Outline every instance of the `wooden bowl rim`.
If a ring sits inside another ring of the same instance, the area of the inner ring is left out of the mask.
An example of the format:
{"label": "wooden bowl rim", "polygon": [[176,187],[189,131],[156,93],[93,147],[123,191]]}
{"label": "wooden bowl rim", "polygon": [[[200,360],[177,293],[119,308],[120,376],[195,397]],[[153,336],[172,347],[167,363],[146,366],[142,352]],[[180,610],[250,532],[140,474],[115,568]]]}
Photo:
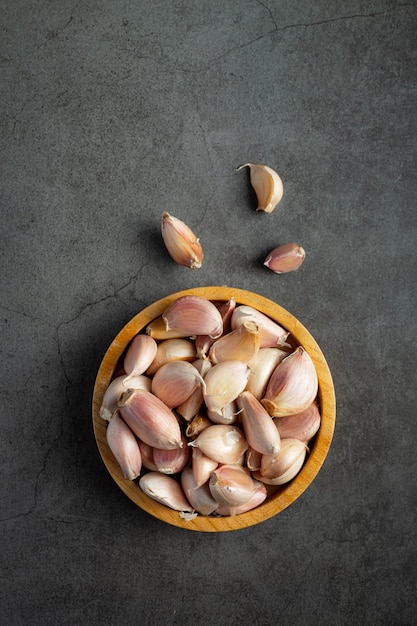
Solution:
{"label": "wooden bowl rim", "polygon": [[[290,313],[278,304],[267,298],[246,290],[224,286],[208,286],[188,289],[171,294],[151,304],[136,315],[121,329],[108,348],[103,358],[96,377],[93,394],[92,408],[94,433],[99,452],[110,475],[122,491],[138,506],[159,520],[184,529],[203,532],[221,532],[242,529],[262,522],[276,515],[286,508],[302,494],[315,478],[322,466],[328,453],[334,433],[336,414],[336,400],[332,376],[325,358],[319,346],[308,330]],[[104,394],[113,376],[115,367],[128,344],[135,335],[146,327],[152,320],[161,315],[172,302],[184,295],[197,295],[212,300],[228,300],[233,297],[238,305],[246,305],[254,307],[277,322],[289,332],[293,340],[304,347],[312,358],[318,374],[319,384],[318,398],[322,416],[320,429],[316,435],[313,446],[301,471],[295,478],[266,499],[264,503],[252,511],[231,517],[208,517],[199,515],[195,519],[187,521],[181,518],[179,513],[153,500],[143,493],[136,482],[125,479],[106,442],[106,433],[107,423],[98,415]]]}

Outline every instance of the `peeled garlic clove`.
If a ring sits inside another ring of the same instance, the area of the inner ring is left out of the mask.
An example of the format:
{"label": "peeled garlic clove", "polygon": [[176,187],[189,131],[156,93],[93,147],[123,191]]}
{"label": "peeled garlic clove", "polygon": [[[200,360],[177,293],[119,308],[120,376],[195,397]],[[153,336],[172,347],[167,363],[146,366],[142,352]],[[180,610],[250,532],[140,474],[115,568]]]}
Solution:
{"label": "peeled garlic clove", "polygon": [[204,398],[208,411],[219,415],[224,416],[225,407],[231,402],[235,400],[239,394],[243,391],[247,383],[250,370],[247,365],[239,361],[225,361],[215,365],[206,373],[205,380],[206,388],[204,392]]}
{"label": "peeled garlic clove", "polygon": [[[230,331],[231,317],[236,305],[234,298],[230,298],[227,302],[223,302],[215,305],[218,309],[222,317],[223,325],[223,335]],[[207,335],[197,335],[195,342],[198,357],[202,359],[207,359],[208,352],[215,339]]]}
{"label": "peeled garlic clove", "polygon": [[257,210],[261,210],[267,213],[271,213],[282,198],[283,194],[283,184],[281,179],[277,172],[268,166],[260,164],[247,163],[237,168],[238,171],[245,167],[250,167],[250,178],[251,184],[256,194],[258,202]]}
{"label": "peeled garlic clove", "polygon": [[207,413],[208,418],[215,424],[232,424],[236,422],[240,411],[235,400],[230,402],[224,406],[220,414],[214,411],[208,410]]}
{"label": "peeled garlic clove", "polygon": [[166,328],[165,323],[161,316],[156,318],[146,326],[146,333],[154,339],[158,341],[175,338],[182,338],[190,336],[186,333],[185,334],[177,331],[167,331]]}
{"label": "peeled garlic clove", "polygon": [[274,272],[279,274],[286,273],[297,270],[303,262],[305,257],[305,251],[302,247],[295,243],[289,243],[278,246],[269,253],[264,262],[264,265]]}
{"label": "peeled garlic clove", "polygon": [[190,363],[186,361],[171,361],[163,365],[156,371],[152,381],[152,392],[170,408],[176,407],[188,399],[195,389],[200,388],[204,386],[204,380],[194,366]]}
{"label": "peeled garlic clove", "polygon": [[109,447],[120,467],[125,478],[131,480],[137,478],[140,474],[142,466],[142,459],[139,445],[135,436],[128,426],[116,412],[111,419],[106,430],[106,439]]}
{"label": "peeled garlic clove", "polygon": [[153,449],[153,462],[159,472],[170,475],[180,472],[188,463],[191,455],[190,453],[190,449],[184,436],[182,438],[183,447],[174,449],[167,450],[156,448]]}
{"label": "peeled garlic clove", "polygon": [[180,265],[193,269],[197,269],[201,267],[203,259],[203,251],[198,239],[189,227],[182,221],[165,211],[162,216],[161,228],[163,241],[170,255],[174,261]]}
{"label": "peeled garlic clove", "polygon": [[120,376],[114,379],[109,385],[104,394],[101,406],[99,412],[101,418],[110,421],[114,413],[117,409],[117,403],[121,396],[127,389],[127,388],[151,390],[151,380],[147,377],[143,375],[133,376],[129,379],[127,386],[125,383],[126,376]]}
{"label": "peeled garlic clove", "polygon": [[213,460],[208,457],[198,448],[192,446],[192,470],[194,478],[195,485],[199,487],[208,481],[212,472],[218,467],[218,462]]}
{"label": "peeled garlic clove", "polygon": [[194,479],[193,472],[190,467],[186,467],[181,474],[181,485],[186,496],[193,508],[201,514],[208,516],[215,512],[219,505],[217,501],[213,498],[209,489],[208,484],[197,485]]}
{"label": "peeled garlic clove", "polygon": [[156,466],[153,460],[153,452],[154,448],[151,446],[140,440],[138,442],[142,457],[142,463],[145,468],[152,471],[158,471]]}
{"label": "peeled garlic clove", "polygon": [[172,338],[160,342],[157,347],[157,352],[155,357],[146,372],[147,375],[151,376],[163,365],[168,362],[180,360],[189,361],[194,361],[196,358],[196,354],[194,342],[188,339],[182,338]]}
{"label": "peeled garlic clove", "polygon": [[[198,386],[186,400],[177,406],[177,412],[188,421],[197,415],[201,408],[204,402],[203,391],[205,384],[203,380],[201,385]],[[192,363],[192,364],[197,370],[201,377],[203,379],[208,370],[213,366],[210,361],[203,359],[198,359]]]}
{"label": "peeled garlic clove", "polygon": [[242,410],[241,416],[243,429],[248,444],[254,449],[263,454],[278,454],[281,445],[279,433],[271,417],[259,401],[249,391],[245,391],[237,398],[237,404]]}
{"label": "peeled garlic clove", "polygon": [[209,359],[214,363],[218,363],[231,360],[237,360],[246,363],[252,359],[259,350],[260,342],[260,335],[258,327],[254,321],[245,321],[239,327],[216,340],[212,345],[209,352]]}
{"label": "peeled garlic clove", "polygon": [[233,464],[238,462],[248,447],[248,444],[242,432],[238,427],[231,425],[215,424],[203,430],[195,440],[188,443],[192,447],[197,447],[207,456],[218,463]]}
{"label": "peeled garlic clove", "polygon": [[200,296],[190,295],[186,295],[180,297],[169,306],[162,315],[166,325],[166,329],[178,331],[186,333],[190,336],[204,335],[208,335],[213,338],[220,337],[223,331],[223,322],[222,317],[217,307],[210,301]]}
{"label": "peeled garlic clove", "polygon": [[250,321],[254,322],[258,327],[260,335],[260,348],[283,346],[288,338],[289,333],[263,313],[247,305],[239,305],[233,312],[231,323],[232,329],[236,329],[245,322]]}
{"label": "peeled garlic clove", "polygon": [[233,506],[221,504],[216,510],[216,514],[222,516],[233,516],[250,511],[257,507],[264,502],[267,496],[267,492],[265,487],[263,483],[255,481],[256,485],[255,491],[249,500],[245,503],[239,506]]}
{"label": "peeled garlic clove", "polygon": [[208,417],[200,415],[196,415],[189,423],[186,429],[186,436],[191,440],[195,439],[201,432],[213,424]]}
{"label": "peeled garlic clove", "polygon": [[127,375],[125,379],[125,383],[133,376],[143,374],[155,358],[157,351],[157,345],[155,340],[151,337],[145,334],[141,334],[134,337],[128,347],[124,359],[124,369]]}
{"label": "peeled garlic clove", "polygon": [[193,512],[193,508],[186,498],[184,493],[179,483],[174,478],[159,472],[149,472],[141,477],[139,481],[139,486],[145,494],[162,504],[166,505],[172,509],[179,511]]}
{"label": "peeled garlic clove", "polygon": [[220,466],[212,472],[209,481],[209,485],[210,491],[213,497],[218,503],[235,507],[245,504],[253,495],[256,489],[256,485],[249,471],[239,465],[227,464]]}
{"label": "peeled garlic clove", "polygon": [[280,361],[288,355],[288,353],[278,348],[261,348],[253,358],[248,363],[250,370],[248,381],[246,386],[246,390],[251,392],[260,401],[264,396],[268,382],[272,373]]}
{"label": "peeled garlic clove", "polygon": [[172,411],[158,398],[150,392],[142,390],[138,390],[128,389],[122,396],[118,403],[119,411],[125,421],[139,439],[151,446],[156,448],[173,449],[182,446],[180,427],[176,418]]}
{"label": "peeled garlic clove", "polygon": [[286,483],[297,475],[304,462],[307,451],[307,444],[296,439],[288,438],[281,440],[281,451],[276,455],[263,455],[261,462],[261,466],[259,474],[255,474],[255,477],[268,484],[278,485]]}
{"label": "peeled garlic clove", "polygon": [[307,443],[316,433],[320,427],[321,417],[317,403],[318,402],[313,402],[309,407],[302,412],[277,418],[274,419],[274,423],[280,434],[280,438],[294,438]]}
{"label": "peeled garlic clove", "polygon": [[264,397],[261,402],[267,411],[271,416],[278,417],[300,412],[304,410],[313,402],[316,397],[318,389],[318,379],[316,370],[313,362],[311,358],[304,348],[300,346],[292,353],[281,361],[275,369],[270,378]]}

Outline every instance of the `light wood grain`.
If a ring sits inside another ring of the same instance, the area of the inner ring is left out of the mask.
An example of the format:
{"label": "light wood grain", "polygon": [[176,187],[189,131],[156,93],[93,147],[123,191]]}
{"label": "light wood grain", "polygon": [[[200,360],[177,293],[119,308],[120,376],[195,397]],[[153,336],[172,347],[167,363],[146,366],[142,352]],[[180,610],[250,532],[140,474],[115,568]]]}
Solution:
{"label": "light wood grain", "polygon": [[[323,353],[315,340],[306,328],[292,315],[279,305],[264,297],[245,290],[223,286],[213,286],[190,289],[172,294],[150,305],[133,318],[117,335],[104,356],[97,375],[93,395],[93,426],[99,452],[108,471],[121,490],[138,506],[153,516],[166,523],[189,530],[207,532],[221,532],[235,530],[251,526],[270,518],[286,508],[304,492],[314,479],[322,466],[328,453],[334,432],[336,415],[336,403],[334,387],[331,374]],[[126,347],[135,335],[144,329],[148,323],[163,313],[166,308],[179,297],[190,294],[195,294],[211,300],[227,300],[234,296],[236,303],[252,306],[270,317],[291,333],[292,341],[305,348],[313,360],[317,371],[319,382],[318,398],[322,417],[320,429],[315,437],[305,464],[300,472],[291,482],[276,489],[268,497],[262,505],[252,511],[232,517],[210,517],[200,516],[190,521],[182,520],[178,513],[154,501],[142,492],[136,481],[125,480],[106,442],[106,422],[100,418],[99,411],[104,393],[113,377],[115,370]]]}

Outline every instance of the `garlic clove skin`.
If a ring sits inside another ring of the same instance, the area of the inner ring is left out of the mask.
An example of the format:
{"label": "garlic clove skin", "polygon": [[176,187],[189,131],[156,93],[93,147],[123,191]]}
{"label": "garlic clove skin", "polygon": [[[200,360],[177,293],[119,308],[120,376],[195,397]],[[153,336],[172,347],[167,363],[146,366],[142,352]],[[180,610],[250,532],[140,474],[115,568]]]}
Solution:
{"label": "garlic clove skin", "polygon": [[182,439],[183,447],[169,450],[157,448],[153,448],[153,462],[159,472],[170,475],[181,472],[188,463],[191,455],[189,446],[188,447],[186,438],[183,435]]}
{"label": "garlic clove skin", "polygon": [[161,227],[162,237],[165,245],[170,255],[174,261],[180,265],[193,269],[200,269],[203,259],[203,251],[198,239],[190,228],[181,220],[171,215],[167,212],[163,212],[162,216]]}
{"label": "garlic clove skin", "polygon": [[238,305],[235,309],[232,315],[231,325],[232,329],[236,329],[244,323],[248,321],[254,322],[258,327],[260,335],[260,348],[273,347],[279,347],[284,345],[289,335],[289,333],[263,313],[247,305]]}
{"label": "garlic clove skin", "polygon": [[223,329],[223,322],[221,314],[217,307],[210,301],[203,297],[194,295],[186,295],[178,298],[163,312],[162,317],[165,322],[167,330],[174,330],[186,333],[190,336],[205,335],[215,339],[221,336]]}
{"label": "garlic clove skin", "polygon": [[117,403],[121,396],[128,388],[139,389],[143,389],[149,391],[151,390],[151,379],[143,375],[133,376],[129,379],[127,386],[125,383],[126,376],[119,376],[111,381],[104,394],[101,406],[99,412],[101,418],[109,422],[110,420],[117,409]]}
{"label": "garlic clove skin", "polygon": [[146,495],[176,511],[193,512],[193,508],[186,498],[182,488],[175,478],[158,472],[150,472],[143,475],[139,480],[139,486]]}
{"label": "garlic clove skin", "polygon": [[261,461],[260,476],[256,475],[254,476],[263,482],[270,481],[267,484],[279,485],[287,482],[293,478],[300,470],[304,462],[308,448],[305,443],[293,438],[281,439],[281,451],[276,455],[263,455]]}
{"label": "garlic clove skin", "polygon": [[198,487],[202,485],[208,481],[212,472],[218,467],[218,462],[211,459],[204,454],[200,449],[196,447],[192,447],[192,470],[194,478],[195,484]]}
{"label": "garlic clove skin", "polygon": [[246,363],[252,359],[258,352],[260,345],[260,335],[258,327],[255,322],[249,320],[244,322],[237,328],[222,336],[213,343],[209,351],[209,359],[215,364],[225,361],[236,360]]}
{"label": "garlic clove skin", "polygon": [[219,505],[217,501],[212,496],[209,487],[207,483],[199,485],[197,485],[194,478],[192,469],[190,467],[186,467],[181,474],[181,484],[186,497],[195,510],[197,511],[202,515],[208,516],[215,512]]}
{"label": "garlic clove skin", "polygon": [[318,431],[321,423],[321,417],[317,402],[315,400],[308,408],[301,412],[274,419],[274,423],[280,434],[280,438],[294,438],[307,443]]}
{"label": "garlic clove skin", "polygon": [[106,437],[107,443],[110,449],[118,463],[122,471],[124,477],[129,480],[133,480],[139,476],[142,468],[142,458],[138,442],[132,431],[119,415],[116,412],[111,419],[106,430]]}
{"label": "garlic clove skin", "polygon": [[[231,297],[228,301],[215,304],[221,315],[223,323],[223,329],[222,333],[223,335],[231,331],[231,318],[236,305],[235,299]],[[198,357],[202,359],[207,359],[210,346],[214,343],[215,339],[207,335],[198,335],[195,341],[196,349]]]}
{"label": "garlic clove skin", "polygon": [[275,425],[273,420],[259,401],[250,392],[246,391],[239,395],[237,402],[238,406],[242,409],[241,415],[243,430],[247,441],[250,447],[263,454],[276,454],[279,452],[281,445],[279,432]]}
{"label": "garlic clove skin", "polygon": [[196,368],[190,362],[179,360],[181,361],[172,361],[164,364],[156,371],[152,379],[152,392],[170,408],[176,407],[186,401],[196,389],[204,387],[204,381]]}
{"label": "garlic clove skin", "polygon": [[215,424],[202,431],[196,439],[187,445],[198,448],[207,456],[211,459],[219,463],[228,464],[237,464],[248,448],[248,444],[241,429],[233,425]]}
{"label": "garlic clove skin", "polygon": [[182,333],[178,331],[167,331],[164,320],[161,315],[150,322],[146,327],[146,333],[154,339],[160,341],[168,339],[179,338],[185,338],[189,336],[187,333]]}
{"label": "garlic clove skin", "polygon": [[124,359],[124,369],[127,375],[125,379],[125,385],[131,377],[143,374],[148,368],[156,356],[157,350],[157,345],[155,340],[147,334],[139,334],[132,340],[127,349]]}
{"label": "garlic clove skin", "polygon": [[286,243],[275,248],[269,253],[264,262],[265,267],[278,274],[282,274],[297,270],[303,262],[306,254],[304,249],[296,243]]}
{"label": "garlic clove skin", "polygon": [[213,424],[208,417],[198,414],[190,421],[186,429],[186,435],[189,440],[196,439],[201,432]]}
{"label": "garlic clove skin", "polygon": [[216,510],[216,514],[222,516],[233,516],[250,511],[259,506],[264,502],[267,496],[267,491],[263,483],[255,480],[256,486],[255,491],[249,500],[245,503],[239,506],[219,505]]}
{"label": "garlic clove skin", "polygon": [[250,181],[257,197],[258,205],[257,210],[261,210],[267,213],[271,213],[283,197],[283,184],[281,179],[277,172],[268,166],[261,164],[246,163],[235,170],[238,171],[245,167],[249,167],[250,171]]}
{"label": "garlic clove skin", "polygon": [[151,446],[156,448],[171,449],[182,447],[181,432],[177,419],[171,410],[158,398],[154,394],[140,389],[138,390],[128,389],[122,396],[118,403],[119,411],[125,421],[139,439]]}
{"label": "garlic clove skin", "polygon": [[239,361],[224,361],[213,366],[206,374],[205,379],[206,388],[204,392],[204,399],[208,410],[212,413],[217,414],[221,417],[225,415],[225,408],[229,403],[234,401],[241,392],[245,389],[250,371],[247,365]]}
{"label": "garlic clove skin", "polygon": [[247,503],[253,495],[256,489],[256,485],[248,469],[238,465],[226,464],[220,466],[212,472],[209,481],[209,486],[211,494],[216,501],[220,504],[236,507]]}
{"label": "garlic clove skin", "polygon": [[264,397],[268,382],[272,373],[280,361],[281,362],[289,353],[277,348],[261,348],[253,358],[248,363],[250,370],[246,390],[251,392],[259,401]]}
{"label": "garlic clove skin", "polygon": [[171,361],[176,361],[180,360],[193,362],[196,358],[196,352],[194,342],[189,339],[181,338],[172,338],[161,341],[158,345],[156,355],[146,372],[147,376],[151,376],[163,365]]}
{"label": "garlic clove skin", "polygon": [[270,378],[264,397],[261,401],[263,405],[269,414],[274,417],[280,417],[300,412],[306,409],[316,399],[318,388],[318,379],[316,370],[313,362],[311,358],[304,348],[300,346],[293,352],[282,360],[275,369]]}

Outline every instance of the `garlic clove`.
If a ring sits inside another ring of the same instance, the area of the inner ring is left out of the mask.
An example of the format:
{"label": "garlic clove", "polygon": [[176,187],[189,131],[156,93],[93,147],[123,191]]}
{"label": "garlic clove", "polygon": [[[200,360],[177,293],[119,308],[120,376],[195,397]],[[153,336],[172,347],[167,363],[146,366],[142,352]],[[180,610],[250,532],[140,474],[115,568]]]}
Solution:
{"label": "garlic clove", "polygon": [[193,440],[206,428],[212,425],[211,421],[208,417],[198,414],[190,421],[186,429],[186,435],[189,440]]}
{"label": "garlic clove", "polygon": [[169,450],[157,448],[153,448],[153,462],[159,472],[171,475],[182,471],[189,461],[191,456],[190,449],[187,444],[187,439],[183,435],[182,439],[183,447]]}
{"label": "garlic clove", "polygon": [[143,334],[139,334],[132,340],[127,349],[124,359],[124,369],[127,375],[125,379],[125,384],[131,377],[143,374],[148,368],[156,356],[157,350],[157,345],[155,340],[148,335]]}
{"label": "garlic clove", "polygon": [[150,392],[142,390],[138,390],[128,389],[122,396],[118,403],[119,411],[125,421],[139,439],[151,446],[157,448],[172,449],[182,446],[180,427],[176,418],[172,411],[158,398]]}
{"label": "garlic clove", "polygon": [[[215,305],[218,309],[221,315],[223,323],[223,329],[222,333],[223,335],[231,331],[230,323],[231,325],[231,318],[236,305],[234,298],[232,298],[227,301]],[[207,359],[208,352],[215,339],[207,335],[197,335],[195,342],[197,354],[201,359]]]}
{"label": "garlic clove", "polygon": [[316,370],[313,362],[311,358],[304,348],[300,346],[292,353],[281,361],[275,369],[270,378],[264,397],[261,402],[269,414],[274,417],[279,417],[303,411],[313,402],[316,397],[318,389],[318,379]]}
{"label": "garlic clove", "polygon": [[194,361],[196,358],[196,354],[194,342],[188,339],[182,338],[172,338],[161,341],[158,345],[156,355],[146,372],[147,375],[151,376],[163,365],[168,362],[181,360],[186,361]]}
{"label": "garlic clove", "polygon": [[152,380],[152,392],[170,408],[176,407],[186,401],[196,389],[204,387],[204,381],[196,368],[190,363],[186,361],[171,361],[161,366],[155,373]]}
{"label": "garlic clove", "polygon": [[258,327],[260,335],[260,348],[283,346],[288,338],[289,333],[266,315],[250,306],[244,305],[240,305],[234,309],[232,316],[231,325],[232,329],[236,329],[245,322],[250,321],[254,322]]}
{"label": "garlic clove", "polygon": [[221,314],[216,306],[210,301],[203,297],[194,295],[186,295],[180,297],[169,306],[162,315],[166,325],[166,329],[178,331],[186,333],[190,336],[204,335],[208,335],[213,338],[220,337],[223,331],[223,322]]}
{"label": "garlic clove", "polygon": [[201,486],[209,480],[211,474],[218,466],[218,462],[211,459],[204,454],[200,449],[196,447],[192,447],[192,470],[196,486]]}
{"label": "garlic clove", "polygon": [[256,489],[256,485],[248,469],[238,465],[230,464],[220,465],[220,466],[212,472],[209,481],[209,485],[210,491],[214,499],[220,504],[236,507],[247,503],[253,495]]}
{"label": "garlic clove", "polygon": [[224,361],[237,360],[246,363],[252,359],[258,352],[260,345],[260,335],[258,327],[255,322],[249,320],[244,322],[237,328],[217,339],[212,345],[209,351],[209,359],[214,363],[219,363]]}
{"label": "garlic clove", "polygon": [[133,376],[129,379],[127,386],[125,383],[126,376],[119,376],[111,381],[104,394],[101,406],[99,412],[101,418],[110,422],[110,420],[117,409],[117,403],[121,396],[128,388],[139,389],[143,389],[149,391],[151,390],[151,380],[147,377],[143,375]]}
{"label": "garlic clove", "polygon": [[299,413],[288,415],[274,419],[274,423],[280,434],[280,438],[294,438],[307,443],[316,433],[320,427],[321,417],[317,402],[315,401],[306,409]]}
{"label": "garlic clove", "polygon": [[222,516],[233,516],[250,511],[262,504],[265,500],[267,496],[267,490],[262,482],[255,481],[256,485],[255,490],[253,494],[247,502],[239,506],[234,506],[226,505],[222,504],[218,506],[216,510],[216,514]]}
{"label": "garlic clove", "polygon": [[165,245],[170,255],[174,261],[180,265],[193,269],[197,269],[201,267],[203,259],[203,251],[198,239],[190,228],[181,220],[171,215],[167,212],[163,212],[161,226],[162,237]]}
{"label": "garlic clove", "polygon": [[239,361],[224,361],[213,366],[206,374],[205,379],[206,388],[204,392],[204,398],[208,411],[223,416],[225,415],[225,409],[228,404],[234,401],[237,397],[244,389],[246,385],[250,371],[247,365]]}
{"label": "garlic clove", "polygon": [[182,333],[177,331],[167,331],[165,323],[161,315],[150,322],[146,327],[146,333],[154,339],[160,341],[168,339],[179,338],[184,338],[190,336],[186,333]]}
{"label": "garlic clove", "polygon": [[242,410],[241,416],[243,429],[248,444],[255,450],[263,454],[277,454],[280,449],[280,436],[273,420],[259,401],[249,391],[245,391],[237,398],[237,404]]}
{"label": "garlic clove", "polygon": [[277,172],[268,166],[260,164],[247,163],[239,167],[235,170],[238,171],[245,167],[249,167],[250,171],[250,181],[257,197],[258,205],[257,210],[261,210],[267,213],[271,213],[283,197],[283,184],[281,179]]}
{"label": "garlic clove", "polygon": [[208,516],[215,512],[219,505],[217,501],[212,496],[209,487],[207,483],[199,485],[197,485],[194,478],[192,469],[190,467],[186,467],[181,474],[181,485],[186,496],[193,508],[201,514]]}
{"label": "garlic clove", "polygon": [[274,272],[280,274],[286,273],[297,270],[301,265],[305,258],[305,251],[302,247],[295,243],[286,243],[275,248],[269,253],[264,262],[264,265]]}
{"label": "garlic clove", "polygon": [[261,348],[253,358],[247,363],[250,370],[248,381],[246,386],[246,390],[251,392],[260,401],[264,396],[268,382],[272,373],[280,361],[281,362],[289,353],[278,348],[274,348]]}
{"label": "garlic clove", "polygon": [[138,442],[142,457],[142,461],[143,467],[151,471],[158,471],[158,470],[153,460],[153,452],[154,448],[153,447],[138,439]]}
{"label": "garlic clove", "polygon": [[[186,400],[177,406],[177,412],[188,421],[195,417],[199,412],[204,402],[203,389],[205,384],[203,380],[202,384],[198,386]],[[212,366],[209,360],[202,359],[198,359],[191,364],[197,369],[197,370],[201,377],[203,379],[205,375]]]}
{"label": "garlic clove", "polygon": [[204,454],[213,460],[223,464],[237,463],[248,448],[248,444],[241,430],[237,427],[233,425],[215,424],[201,431],[196,439],[189,443],[190,446],[199,448]]}
{"label": "garlic clove", "polygon": [[259,480],[265,482],[264,478],[273,482],[267,483],[278,485],[289,481],[300,471],[305,459],[307,451],[307,446],[305,443],[293,438],[281,439],[281,449],[279,453],[275,455],[263,455],[261,461],[260,475]]}
{"label": "garlic clove", "polygon": [[133,480],[139,476],[142,468],[142,458],[138,442],[132,431],[119,415],[116,412],[111,419],[106,430],[106,437],[107,443],[110,449],[118,463],[122,471],[124,477],[129,480]]}
{"label": "garlic clove", "polygon": [[186,498],[182,488],[175,478],[158,472],[150,472],[143,475],[139,480],[139,486],[146,495],[159,502],[177,511],[193,512],[193,508]]}

